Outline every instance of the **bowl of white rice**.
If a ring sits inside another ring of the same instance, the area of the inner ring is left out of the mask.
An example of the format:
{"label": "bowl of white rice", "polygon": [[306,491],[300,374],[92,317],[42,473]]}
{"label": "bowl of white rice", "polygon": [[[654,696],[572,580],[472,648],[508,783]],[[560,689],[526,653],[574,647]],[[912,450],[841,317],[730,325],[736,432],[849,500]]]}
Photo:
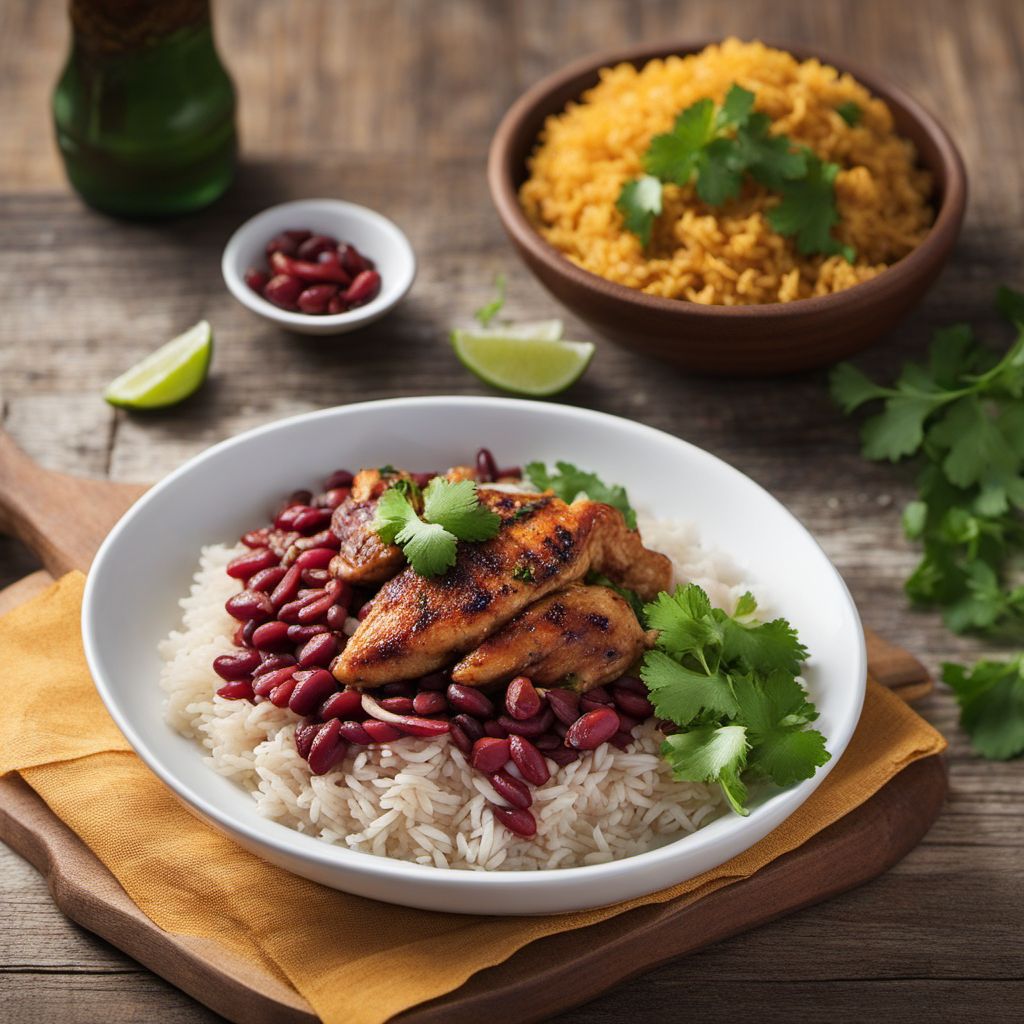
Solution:
{"label": "bowl of white rice", "polygon": [[[423,909],[485,914],[546,914],[611,904],[661,889],[716,867],[766,836],[810,796],[842,755],[858,720],[864,695],[866,663],[861,622],[843,581],[809,533],[779,502],[737,470],[687,442],[639,424],[585,409],[508,399],[435,397],[369,402],[292,417],[234,437],[195,457],[147,493],[117,525],[99,551],[88,578],[83,609],[83,639],[92,674],[107,708],[137,753],[190,810],[247,849],[290,871],[353,894]],[[626,749],[605,745],[556,772],[533,792],[537,834],[526,840],[496,825],[486,807],[494,795],[445,735],[363,747],[326,775],[314,775],[295,748],[295,715],[272,704],[222,699],[209,665],[230,649],[235,626],[223,607],[238,585],[223,570],[240,551],[236,539],[284,496],[338,465],[373,466],[388,462],[416,467],[456,465],[482,445],[499,452],[504,463],[569,460],[628,488],[645,545],[670,557],[677,583],[697,582],[719,606],[728,608],[748,589],[768,611],[792,621],[812,654],[802,674],[831,758],[814,776],[787,789],[756,790],[748,817],[731,814],[716,785],[676,781],[658,751],[662,737],[652,721],[639,726]]]}

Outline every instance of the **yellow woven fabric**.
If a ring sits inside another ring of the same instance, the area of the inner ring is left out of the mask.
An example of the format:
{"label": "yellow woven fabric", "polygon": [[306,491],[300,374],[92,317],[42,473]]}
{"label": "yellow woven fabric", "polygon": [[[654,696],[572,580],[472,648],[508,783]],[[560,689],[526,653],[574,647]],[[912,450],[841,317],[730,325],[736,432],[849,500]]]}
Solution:
{"label": "yellow woven fabric", "polygon": [[552,933],[582,928],[639,906],[673,900],[683,905],[747,876],[805,841],[865,801],[911,762],[941,751],[946,743],[936,731],[887,690],[871,683],[860,725],[848,749],[822,786],[790,819],[753,848],[716,869],[670,889],[609,908],[550,917],[520,918],[474,917],[409,910],[330,890],[271,866],[233,844],[189,814],[128,747],[95,692],[82,653],[78,626],[84,577],[73,572],[33,600],[0,619],[5,714],[0,719],[0,775],[16,771],[105,864],[144,913],[168,932],[212,938],[288,980],[327,1024],[371,1024],[458,988],[472,973],[501,962],[528,943]]}

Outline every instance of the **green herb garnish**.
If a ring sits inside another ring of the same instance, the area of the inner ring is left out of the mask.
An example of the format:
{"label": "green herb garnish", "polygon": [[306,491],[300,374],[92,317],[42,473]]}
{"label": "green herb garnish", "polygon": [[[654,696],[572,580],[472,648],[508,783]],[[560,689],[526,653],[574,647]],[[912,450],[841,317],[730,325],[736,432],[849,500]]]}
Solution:
{"label": "green herb garnish", "polygon": [[975,341],[971,328],[963,323],[934,332],[927,364],[907,363],[893,387],[879,386],[850,364],[841,364],[831,373],[831,394],[847,413],[875,399],[883,402],[882,412],[866,420],[862,428],[863,453],[868,459],[894,461],[916,455],[919,463],[917,499],[904,509],[903,522],[907,536],[923,544],[923,558],[904,586],[914,603],[942,608],[947,626],[954,631],[1001,632],[1015,639],[1024,636],[1024,587],[1009,583],[1010,572],[1024,547],[1024,402],[1024,295],[1002,287],[997,298],[998,308],[1018,327],[1018,338],[1001,358]]}
{"label": "green herb garnish", "polygon": [[592,570],[585,576],[585,582],[589,585],[595,585],[604,586],[612,590],[627,601],[641,625],[646,626],[646,617],[644,611],[644,603],[636,591],[620,586],[604,574]]}
{"label": "green herb garnish", "polygon": [[512,575],[514,579],[525,582],[531,583],[535,582],[535,576],[532,568],[528,565],[517,565],[513,570]]}
{"label": "green herb garnish", "polygon": [[476,310],[474,316],[481,326],[487,327],[504,306],[506,295],[506,276],[500,272],[495,277],[495,286],[497,293],[495,298]]}
{"label": "green herb garnish", "polygon": [[1006,760],[1024,753],[1024,655],[1019,655],[1007,662],[981,660],[970,669],[951,663],[943,664],[943,679],[952,689],[961,707],[960,724],[971,737],[973,748],[984,757],[996,760]]}
{"label": "green herb garnish", "polygon": [[646,175],[625,182],[616,204],[623,216],[625,228],[638,236],[645,247],[649,244],[654,221],[663,209],[662,184],[669,183],[684,186],[694,182],[700,200],[715,207],[739,195],[745,174],[783,196],[781,205],[767,214],[774,231],[786,236],[794,236],[799,253],[841,254],[852,263],[854,250],[840,244],[830,232],[839,219],[835,203],[834,183],[839,165],[820,160],[809,148],[796,146],[787,136],[770,133],[771,120],[765,115],[753,112],[755,94],[734,83],[718,109],[710,99],[699,100],[678,115],[671,131],[653,137],[643,160]]}
{"label": "green herb garnish", "polygon": [[857,125],[861,120],[863,113],[862,108],[855,102],[851,100],[839,104],[835,109],[836,113],[851,127]]}
{"label": "green herb garnish", "polygon": [[670,594],[665,591],[643,609],[649,626],[659,631],[656,649],[645,654],[641,671],[657,716],[674,722],[680,730],[666,738],[660,749],[678,781],[718,782],[735,813],[746,815],[747,789],[742,776],[767,779],[783,787],[811,777],[830,757],[821,734],[807,726],[819,716],[797,676],[808,654],[795,631],[784,618],[761,624],[750,619],[757,606],[752,594],[743,595],[733,616],[712,606],[705,592],[693,583]]}
{"label": "green herb garnish", "polygon": [[400,545],[411,566],[419,575],[429,577],[442,573],[455,564],[458,541],[483,541],[496,536],[500,526],[500,517],[480,503],[475,482],[471,481],[450,482],[435,476],[422,493],[423,512],[421,517],[405,488],[390,487],[381,497],[372,527],[384,543]]}
{"label": "green herb garnish", "polygon": [[525,475],[537,489],[550,491],[568,504],[582,496],[591,500],[608,504],[620,510],[629,528],[635,530],[637,526],[636,515],[629,503],[626,490],[620,485],[607,485],[595,474],[582,470],[570,463],[561,461],[556,463],[557,473],[550,473],[544,463],[538,462],[529,463],[525,468]]}

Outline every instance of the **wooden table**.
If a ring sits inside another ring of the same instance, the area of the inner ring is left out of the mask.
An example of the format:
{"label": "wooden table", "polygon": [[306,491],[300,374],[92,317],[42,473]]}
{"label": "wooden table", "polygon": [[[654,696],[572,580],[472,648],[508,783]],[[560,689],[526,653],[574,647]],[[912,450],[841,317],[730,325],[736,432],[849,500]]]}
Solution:
{"label": "wooden table", "polygon": [[[456,361],[445,341],[447,328],[486,300],[496,270],[509,274],[511,314],[536,317],[562,313],[517,264],[491,208],[482,172],[487,142],[500,114],[526,85],[575,56],[624,42],[734,34],[784,40],[841,53],[896,79],[944,119],[965,156],[973,190],[966,228],[952,265],[917,314],[862,364],[887,375],[922,349],[932,326],[969,318],[1004,339],[989,302],[996,283],[1024,284],[1024,104],[1024,6],[1011,0],[902,0],[642,3],[353,0],[343,3],[217,0],[219,44],[240,89],[244,162],[230,195],[201,215],[162,225],[116,223],[88,210],[67,190],[51,140],[48,101],[66,46],[66,18],[58,1],[8,0],[0,9],[0,296],[0,422],[32,456],[54,468],[124,480],[155,479],[216,439],[287,414],[348,401],[399,395],[486,392]],[[1019,1020],[1024,1001],[1020,930],[1024,915],[1024,763],[992,764],[971,756],[948,692],[941,688],[921,709],[951,740],[950,804],[924,843],[888,875],[860,890],[652,973],[559,1020],[564,1022],[686,1019],[731,1022],[745,1012],[760,1020],[901,1021]],[[702,382],[604,344],[588,374],[565,400],[630,417],[677,434],[720,455],[769,488],[811,528],[844,575],[868,624],[920,654],[930,666],[983,654],[984,644],[948,634],[936,615],[909,611],[900,586],[917,557],[900,533],[899,510],[912,492],[907,471],[861,460],[854,427],[831,406],[821,372],[770,382]],[[420,257],[420,276],[409,300],[383,324],[334,342],[288,336],[252,318],[227,295],[219,276],[220,249],[234,225],[261,207],[287,198],[334,195],[380,208],[406,228]],[[211,1022],[211,1013],[59,915],[34,870],[0,847],[0,1021]],[[145,352],[203,316],[215,324],[215,375],[201,394],[178,409],[142,418],[116,413],[99,399],[102,386]],[[0,585],[35,567],[25,550],[0,539]],[[587,328],[569,318],[569,334],[588,337]]]}

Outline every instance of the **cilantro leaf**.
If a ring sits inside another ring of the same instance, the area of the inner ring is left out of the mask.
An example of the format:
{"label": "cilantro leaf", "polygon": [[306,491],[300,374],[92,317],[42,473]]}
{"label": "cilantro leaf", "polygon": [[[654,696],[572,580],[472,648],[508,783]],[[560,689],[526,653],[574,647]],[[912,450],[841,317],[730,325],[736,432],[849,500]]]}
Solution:
{"label": "cilantro leaf", "polygon": [[441,574],[455,564],[457,551],[457,538],[439,524],[427,523],[414,514],[407,521],[395,537],[395,541],[402,549],[411,566],[418,575],[429,577]]}
{"label": "cilantro leaf", "polygon": [[778,189],[782,195],[782,203],[767,212],[767,218],[773,229],[785,236],[795,236],[798,251],[803,254],[821,253],[827,255],[842,254],[851,264],[856,256],[851,247],[842,244],[830,233],[840,219],[835,202],[834,182],[839,170],[838,164],[820,160],[811,150],[805,150],[806,174],[803,178],[781,182]]}
{"label": "cilantro leaf", "polygon": [[658,646],[678,659],[690,654],[709,672],[717,665],[723,643],[723,629],[713,615],[710,602],[705,592],[697,585],[691,584],[685,587],[679,586],[673,594],[661,592],[654,601],[645,606],[644,612],[648,627],[659,631]]}
{"label": "cilantro leaf", "polygon": [[887,459],[894,462],[913,454],[920,448],[924,437],[924,422],[937,406],[933,398],[915,395],[898,394],[886,400],[884,411],[868,420],[862,429],[863,447],[862,452],[865,458],[876,460]]}
{"label": "cilantro leaf", "polygon": [[637,527],[636,513],[629,504],[627,492],[621,485],[607,485],[594,473],[582,470],[570,463],[559,460],[556,464],[557,473],[551,474],[542,462],[532,462],[525,467],[525,474],[535,487],[542,491],[550,490],[563,501],[570,503],[583,495],[591,500],[611,505],[622,513],[628,527],[634,531]]}
{"label": "cilantro leaf", "polygon": [[704,150],[698,166],[696,189],[699,198],[710,205],[717,206],[739,195],[742,183],[745,167],[732,139],[718,138],[709,143]]}
{"label": "cilantro leaf", "polygon": [[688,726],[705,713],[731,718],[736,715],[738,708],[729,679],[723,675],[688,669],[663,651],[649,651],[644,659],[640,672],[641,677],[650,692],[650,698],[659,717],[668,719],[682,726]]}
{"label": "cilantro leaf", "polygon": [[412,518],[416,518],[416,511],[399,488],[390,488],[382,494],[377,506],[376,517],[373,523],[373,529],[385,544],[394,544],[398,534]]}
{"label": "cilantro leaf", "polygon": [[860,370],[849,363],[840,363],[832,371],[829,378],[830,392],[834,401],[841,406],[844,412],[849,413],[868,401],[878,398],[884,398],[893,394],[892,390],[876,385]]}
{"label": "cilantro leaf", "polygon": [[428,522],[442,525],[459,539],[466,541],[481,541],[489,539],[497,534],[501,521],[499,515],[479,502],[475,481],[465,480],[453,483],[440,477],[433,477],[424,492],[424,517]]}
{"label": "cilantro leaf", "polygon": [[623,216],[626,229],[637,236],[645,247],[649,245],[654,219],[662,212],[662,186],[658,178],[650,174],[624,183],[616,204]]}
{"label": "cilantro leaf", "polygon": [[661,747],[662,755],[671,767],[675,778],[680,781],[719,782],[727,799],[735,812],[746,817],[748,813],[745,806],[747,791],[739,776],[745,766],[747,751],[746,730],[740,725],[708,726],[667,736]]}
{"label": "cilantro leaf", "polygon": [[721,613],[723,632],[722,658],[731,664],[735,663],[750,672],[769,673],[781,670],[795,675],[808,656],[807,648],[799,641],[797,633],[786,619],[777,619],[763,624],[750,626],[737,622]]}
{"label": "cilantro leaf", "polygon": [[764,114],[753,114],[742,131],[737,132],[736,140],[740,160],[758,182],[775,191],[779,191],[783,182],[801,178],[807,173],[807,158],[803,150],[795,148],[787,136],[770,134],[770,119]]}
{"label": "cilantro leaf", "polygon": [[488,303],[477,309],[474,315],[476,320],[484,327],[488,326],[504,305],[506,297],[506,278],[504,274],[499,272],[495,277],[495,286],[497,293],[496,297]]}
{"label": "cilantro leaf", "polygon": [[716,116],[715,125],[719,129],[729,126],[741,127],[747,124],[753,109],[756,94],[734,83],[726,95],[722,105]]}
{"label": "cilantro leaf", "polygon": [[863,112],[860,106],[854,101],[850,100],[839,104],[835,108],[836,113],[851,127],[857,125],[862,118]]}
{"label": "cilantro leaf", "polygon": [[961,708],[960,723],[971,738],[973,748],[984,757],[996,760],[1006,760],[1024,753],[1024,655],[1019,655],[1008,662],[982,660],[969,669],[956,664],[944,663],[942,672],[943,680],[952,689]]}

